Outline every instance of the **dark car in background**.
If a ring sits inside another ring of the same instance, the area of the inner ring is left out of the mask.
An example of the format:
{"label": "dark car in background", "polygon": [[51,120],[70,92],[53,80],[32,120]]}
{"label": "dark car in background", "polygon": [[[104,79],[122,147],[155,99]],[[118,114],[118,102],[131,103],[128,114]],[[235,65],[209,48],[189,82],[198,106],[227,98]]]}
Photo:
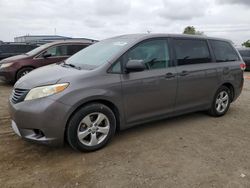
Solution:
{"label": "dark car in background", "polygon": [[89,43],[78,41],[57,41],[59,42],[54,42],[45,44],[30,51],[26,53],[8,58],[4,59],[5,60],[0,61],[0,79],[7,82],[15,82],[23,76],[33,70],[39,67],[60,62],[65,60],[66,59],[84,48],[88,46],[93,43]]}
{"label": "dark car in background", "polygon": [[8,43],[2,42],[0,44],[0,60],[13,56],[28,52],[38,47],[38,44],[34,44],[20,43],[16,43],[12,42]]}
{"label": "dark car in background", "polygon": [[240,48],[242,49],[238,49],[238,50],[242,57],[244,62],[245,62],[246,66],[246,70],[248,70],[249,72],[250,68],[250,48]]}

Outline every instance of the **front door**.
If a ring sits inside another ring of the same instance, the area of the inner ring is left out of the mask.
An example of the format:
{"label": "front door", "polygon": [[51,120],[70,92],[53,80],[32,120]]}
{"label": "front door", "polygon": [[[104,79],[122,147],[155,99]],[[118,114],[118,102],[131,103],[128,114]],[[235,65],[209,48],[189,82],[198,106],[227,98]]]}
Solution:
{"label": "front door", "polygon": [[[57,45],[55,46],[49,47],[49,48],[42,52],[39,56],[35,58],[35,62],[37,66],[38,67],[43,66],[60,62],[68,58],[69,56],[67,52],[68,45]],[[48,57],[43,57],[43,54],[50,54],[50,56]]]}
{"label": "front door", "polygon": [[167,39],[152,39],[140,43],[131,49],[124,55],[123,60],[124,64],[130,60],[143,60],[146,70],[139,72],[133,72],[121,75],[122,84],[123,100],[126,116],[127,123],[135,123],[139,121],[167,114],[173,112],[175,101],[176,92],[177,84],[176,71],[175,67],[172,67],[170,63],[171,62],[169,53],[169,49]]}

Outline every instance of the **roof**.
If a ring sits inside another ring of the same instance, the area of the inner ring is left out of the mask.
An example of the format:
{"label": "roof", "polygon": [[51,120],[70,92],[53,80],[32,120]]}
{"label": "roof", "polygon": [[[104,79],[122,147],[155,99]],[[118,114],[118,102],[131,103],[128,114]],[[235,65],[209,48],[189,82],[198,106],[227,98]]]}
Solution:
{"label": "roof", "polygon": [[147,39],[161,37],[167,37],[180,38],[178,37],[184,38],[182,37],[186,38],[190,38],[195,39],[193,38],[204,39],[221,40],[231,42],[230,40],[226,39],[218,38],[214,37],[210,37],[203,35],[195,35],[179,34],[165,34],[161,33],[151,34],[144,33],[140,34],[134,34],[122,35],[115,37],[113,37],[113,39],[117,38],[132,39],[136,39],[134,40],[139,39],[137,40],[142,39]]}
{"label": "roof", "polygon": [[91,44],[95,42],[89,41],[89,42],[78,40],[59,40],[61,41],[57,41],[46,43],[50,45],[61,44],[75,43],[84,44]]}

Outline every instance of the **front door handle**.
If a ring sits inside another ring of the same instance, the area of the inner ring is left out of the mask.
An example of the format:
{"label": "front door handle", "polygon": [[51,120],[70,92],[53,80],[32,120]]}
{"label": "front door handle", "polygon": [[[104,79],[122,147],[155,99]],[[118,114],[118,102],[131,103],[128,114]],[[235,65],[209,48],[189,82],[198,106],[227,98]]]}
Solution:
{"label": "front door handle", "polygon": [[183,71],[178,75],[183,76],[185,76],[189,74],[189,72],[187,71]]}
{"label": "front door handle", "polygon": [[168,73],[166,73],[165,78],[171,78],[175,77],[175,74],[174,74],[170,72]]}

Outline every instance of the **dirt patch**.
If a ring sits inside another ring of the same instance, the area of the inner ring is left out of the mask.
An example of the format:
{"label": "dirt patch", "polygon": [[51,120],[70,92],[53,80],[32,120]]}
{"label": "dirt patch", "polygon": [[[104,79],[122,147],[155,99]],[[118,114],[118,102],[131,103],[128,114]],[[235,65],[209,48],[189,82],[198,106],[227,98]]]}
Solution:
{"label": "dirt patch", "polygon": [[[212,118],[203,113],[195,113],[174,118],[162,121],[155,122],[135,127],[117,134],[111,143],[103,149],[92,153],[79,153],[74,151],[67,146],[60,148],[52,148],[34,144],[24,141],[14,134],[10,127],[10,121],[8,111],[8,98],[11,92],[12,87],[0,82],[0,187],[179,187],[250,187],[250,84],[250,80],[246,79],[242,95],[231,107],[227,115],[220,118]],[[245,76],[250,77],[249,72]]]}

